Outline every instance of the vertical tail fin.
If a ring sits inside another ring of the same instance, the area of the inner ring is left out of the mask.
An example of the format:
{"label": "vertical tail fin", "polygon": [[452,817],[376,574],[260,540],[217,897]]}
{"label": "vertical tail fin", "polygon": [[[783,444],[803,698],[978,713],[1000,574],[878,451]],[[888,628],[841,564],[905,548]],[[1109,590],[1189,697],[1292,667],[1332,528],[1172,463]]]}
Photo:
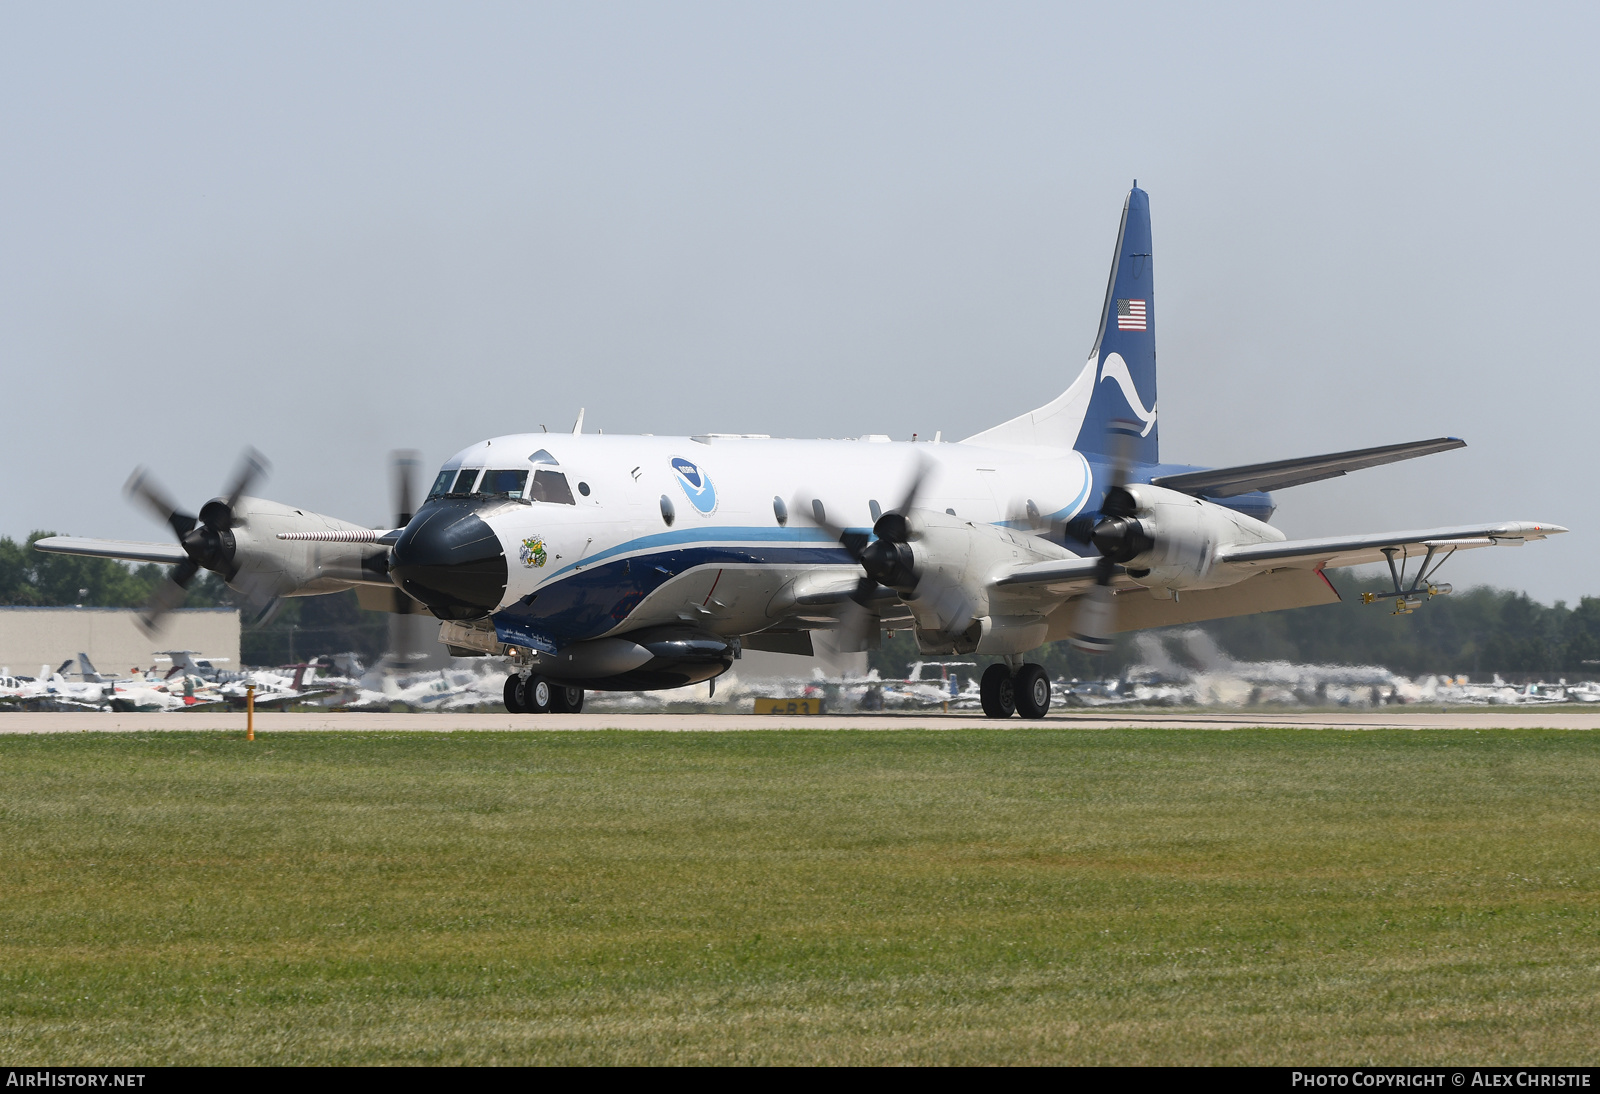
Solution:
{"label": "vertical tail fin", "polygon": [[[1157,464],[1159,447],[1156,420],[1156,366],[1154,342],[1154,297],[1148,195],[1135,184],[1124,205],[1099,332],[1089,359],[1063,393],[1044,406],[966,438],[963,443],[984,445],[1074,448],[1088,455],[1103,457],[1107,462],[1125,460],[1143,464]],[[1113,423],[1120,423],[1113,441]],[[1128,432],[1133,434],[1131,445],[1126,443]]]}
{"label": "vertical tail fin", "polygon": [[1112,457],[1111,426],[1117,422],[1130,423],[1137,434],[1123,455],[1137,463],[1159,463],[1152,244],[1148,195],[1134,184],[1125,203],[1097,339],[1090,357],[1096,379],[1076,445],[1078,451]]}

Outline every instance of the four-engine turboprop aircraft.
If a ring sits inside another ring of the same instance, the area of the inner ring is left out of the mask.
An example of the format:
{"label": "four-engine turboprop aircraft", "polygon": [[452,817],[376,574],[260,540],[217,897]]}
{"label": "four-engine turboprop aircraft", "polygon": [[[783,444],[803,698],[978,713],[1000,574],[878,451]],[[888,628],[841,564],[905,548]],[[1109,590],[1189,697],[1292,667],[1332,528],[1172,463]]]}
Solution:
{"label": "four-engine turboprop aircraft", "polygon": [[1295,541],[1271,525],[1272,491],[1464,445],[1453,437],[1223,470],[1166,464],[1159,458],[1152,251],[1147,195],[1135,185],[1125,204],[1098,335],[1087,363],[1055,401],[956,443],[895,443],[877,435],[846,442],[715,434],[685,437],[525,434],[483,440],[446,460],[420,509],[380,531],[246,496],[261,463],[250,455],[230,491],[191,516],[176,509],[142,472],[128,484],[177,533],[177,545],[57,538],[38,541],[41,550],[175,563],[173,578],[149,606],[153,624],[201,567],[218,573],[263,611],[279,598],[358,587],[367,606],[401,611],[417,600],[440,619],[440,640],[458,654],[508,653],[518,667],[504,690],[512,711],[581,710],[584,691],[673,688],[716,678],[746,649],[809,653],[814,629],[832,630],[843,649],[875,647],[882,629],[911,629],[925,654],[1000,656],[982,678],[983,707],[991,716],[1043,717],[1050,700],[1049,678],[1024,656],[1046,642],[1067,638],[1089,649],[1106,648],[1113,633],[1337,601],[1325,569],[1388,561],[1397,613],[1450,588],[1432,582],[1440,565],[1457,550],[1537,540],[1566,529],[1547,523],[1505,522]]}

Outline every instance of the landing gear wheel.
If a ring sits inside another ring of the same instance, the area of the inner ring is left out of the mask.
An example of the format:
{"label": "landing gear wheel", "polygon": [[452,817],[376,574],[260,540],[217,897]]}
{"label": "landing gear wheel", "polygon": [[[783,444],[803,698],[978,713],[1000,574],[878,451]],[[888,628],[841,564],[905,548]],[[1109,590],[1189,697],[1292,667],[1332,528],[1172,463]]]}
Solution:
{"label": "landing gear wheel", "polygon": [[581,687],[552,685],[551,696],[551,712],[556,713],[567,713],[576,714],[582,712],[584,700],[584,691]]}
{"label": "landing gear wheel", "polygon": [[518,674],[514,673],[507,677],[504,688],[504,704],[508,712],[513,714],[522,713],[521,694],[521,679]]}
{"label": "landing gear wheel", "polygon": [[1013,678],[1016,711],[1022,718],[1037,719],[1045,717],[1051,703],[1051,685],[1047,672],[1038,664],[1024,664]]}
{"label": "landing gear wheel", "polygon": [[990,666],[984,673],[980,682],[981,704],[986,715],[991,718],[1009,718],[1016,710],[1016,694],[1012,675],[1006,665],[997,663]]}
{"label": "landing gear wheel", "polygon": [[551,713],[554,688],[546,679],[537,675],[531,675],[522,681],[520,692],[520,703],[523,713],[544,714]]}

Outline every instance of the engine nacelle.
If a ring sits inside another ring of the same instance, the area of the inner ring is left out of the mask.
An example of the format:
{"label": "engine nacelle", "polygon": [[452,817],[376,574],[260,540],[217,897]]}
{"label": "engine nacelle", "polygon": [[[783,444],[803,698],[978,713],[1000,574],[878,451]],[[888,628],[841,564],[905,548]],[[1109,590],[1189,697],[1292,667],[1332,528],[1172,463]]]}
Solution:
{"label": "engine nacelle", "polygon": [[362,526],[263,499],[243,497],[233,511],[233,526],[222,538],[218,571],[235,590],[257,599],[337,592],[355,585],[379,585],[392,589],[387,572],[388,548],[370,543],[313,542],[277,539],[279,532],[370,532]]}
{"label": "engine nacelle", "polygon": [[1278,529],[1230,509],[1177,491],[1149,485],[1134,485],[1121,488],[1132,500],[1134,525],[1125,532],[1127,542],[1138,550],[1129,557],[1117,559],[1135,582],[1148,587],[1179,590],[1209,588],[1230,584],[1237,579],[1215,580],[1210,574],[1222,548],[1266,542],[1281,542],[1287,537]]}

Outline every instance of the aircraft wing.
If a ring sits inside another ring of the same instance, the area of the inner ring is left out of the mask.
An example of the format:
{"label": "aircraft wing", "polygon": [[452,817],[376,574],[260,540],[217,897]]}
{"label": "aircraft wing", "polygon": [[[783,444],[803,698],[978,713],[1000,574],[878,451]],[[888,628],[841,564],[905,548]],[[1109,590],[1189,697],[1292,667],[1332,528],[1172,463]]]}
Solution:
{"label": "aircraft wing", "polygon": [[1465,442],[1457,438],[1444,437],[1429,440],[1258,464],[1155,477],[1151,484],[1194,495],[1230,497],[1256,490],[1271,491],[1341,476],[1351,471],[1397,462],[1435,453],[1465,447]]}
{"label": "aircraft wing", "polygon": [[278,693],[265,695],[257,693],[253,704],[258,708],[270,705],[296,702],[307,698],[307,693],[292,692],[290,693]]}
{"label": "aircraft wing", "polygon": [[35,541],[34,548],[44,552],[80,556],[111,558],[165,564],[176,564],[185,561],[187,555],[182,546],[174,542],[157,543],[56,536]]}
{"label": "aircraft wing", "polygon": [[[1436,558],[1449,551],[1498,545],[1513,546],[1568,531],[1559,525],[1522,522],[1497,523],[1317,539],[1281,541],[1228,548],[1218,554],[1216,569],[1235,571],[1241,580],[1260,571],[1297,569],[1318,570],[1385,562],[1384,548],[1398,549],[1404,558],[1420,557],[1430,548],[1437,548]],[[1098,559],[1092,557],[1025,564],[1011,568],[992,582],[994,589],[1022,595],[1034,594],[1049,599],[1077,595],[1094,583]],[[1138,587],[1118,566],[1113,585],[1123,590]]]}
{"label": "aircraft wing", "polygon": [[1252,571],[1283,568],[1339,568],[1385,561],[1384,548],[1399,549],[1406,558],[1432,548],[1445,551],[1492,546],[1514,546],[1568,531],[1563,526],[1526,522],[1502,522],[1490,525],[1475,525],[1316,539],[1281,541],[1228,548],[1218,553],[1216,566]]}

